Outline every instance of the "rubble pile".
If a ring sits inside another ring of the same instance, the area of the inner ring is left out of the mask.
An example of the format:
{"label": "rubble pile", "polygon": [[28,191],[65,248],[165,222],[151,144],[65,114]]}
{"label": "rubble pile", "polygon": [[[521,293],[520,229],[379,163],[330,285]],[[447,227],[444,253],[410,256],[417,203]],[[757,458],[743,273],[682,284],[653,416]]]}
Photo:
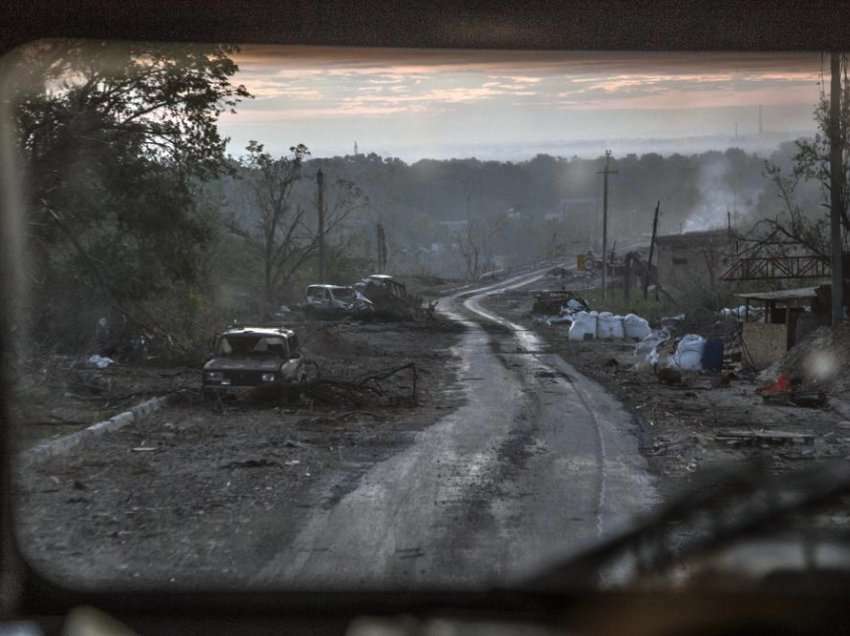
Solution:
{"label": "rubble pile", "polygon": [[775,382],[783,377],[805,389],[816,390],[827,390],[834,395],[850,398],[850,324],[844,323],[835,328],[824,326],[818,328],[809,334],[783,356],[778,362],[761,372],[758,377],[761,382]]}

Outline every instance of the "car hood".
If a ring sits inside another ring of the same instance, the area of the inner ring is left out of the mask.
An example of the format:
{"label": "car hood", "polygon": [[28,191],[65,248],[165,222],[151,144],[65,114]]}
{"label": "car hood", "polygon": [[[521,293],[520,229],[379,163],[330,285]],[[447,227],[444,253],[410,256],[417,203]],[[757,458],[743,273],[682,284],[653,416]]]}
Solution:
{"label": "car hood", "polygon": [[205,371],[217,370],[218,371],[261,371],[266,372],[277,371],[285,361],[279,358],[247,357],[229,356],[213,357],[205,363],[203,367]]}

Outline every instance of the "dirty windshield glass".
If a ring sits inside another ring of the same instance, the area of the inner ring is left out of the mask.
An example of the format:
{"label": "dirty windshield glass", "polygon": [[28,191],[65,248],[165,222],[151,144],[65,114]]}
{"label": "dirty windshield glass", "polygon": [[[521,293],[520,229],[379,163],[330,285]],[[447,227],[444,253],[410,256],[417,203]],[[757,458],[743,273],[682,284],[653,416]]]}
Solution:
{"label": "dirty windshield glass", "polygon": [[285,354],[286,350],[286,342],[283,338],[275,337],[226,336],[219,340],[219,353],[223,355],[276,355],[281,356]]}
{"label": "dirty windshield glass", "polygon": [[338,300],[346,302],[352,302],[355,298],[354,290],[351,288],[337,288],[333,290],[334,297]]}
{"label": "dirty windshield glass", "polygon": [[[804,501],[762,492],[801,484],[790,473],[850,454],[850,334],[846,326],[846,106],[846,58],[805,51],[792,54],[464,51],[49,41],[23,46],[3,59],[2,139],[7,165],[4,216],[20,260],[7,356],[17,452],[17,533],[25,559],[47,577],[77,586],[383,588],[521,586],[544,571],[575,572],[571,559],[631,528],[665,528],[676,559],[689,559],[697,532],[658,514],[683,495],[679,512],[718,514],[700,545],[750,523],[748,503]],[[756,467],[766,474],[726,483],[713,470]],[[821,529],[840,529],[846,514],[821,518]]]}

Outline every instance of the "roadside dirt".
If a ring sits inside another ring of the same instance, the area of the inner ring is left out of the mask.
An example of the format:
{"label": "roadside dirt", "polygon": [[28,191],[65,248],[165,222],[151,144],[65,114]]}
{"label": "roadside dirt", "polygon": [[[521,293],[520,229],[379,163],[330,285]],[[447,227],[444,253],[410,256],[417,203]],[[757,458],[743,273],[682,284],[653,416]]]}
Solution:
{"label": "roadside dirt", "polygon": [[[329,507],[357,485],[359,478],[373,465],[412,442],[417,433],[461,404],[452,349],[462,328],[445,320],[431,323],[318,324],[297,326],[306,356],[317,361],[324,375],[349,379],[412,362],[417,368],[416,405],[357,409],[307,402],[294,406],[244,399],[226,403],[219,414],[194,394],[138,423],[102,436],[70,455],[35,462],[26,472],[18,470],[19,532],[22,546],[31,563],[50,577],[80,585],[160,584],[169,580],[176,588],[211,582],[243,586],[254,572],[295,537],[300,524],[315,507]],[[409,391],[410,376],[400,373],[381,386],[387,392],[403,394]]]}
{"label": "roadside dirt", "polygon": [[[538,333],[546,341],[550,351],[558,353],[579,371],[598,382],[619,398],[633,414],[638,425],[642,452],[657,476],[661,495],[667,498],[687,489],[713,487],[702,469],[756,460],[765,461],[773,472],[780,474],[812,461],[834,458],[850,458],[850,420],[828,408],[806,408],[768,404],[754,392],[759,384],[754,374],[739,374],[727,387],[717,386],[718,378],[699,373],[685,374],[682,386],[670,386],[660,383],[651,369],[636,370],[635,344],[623,341],[569,341],[567,324],[547,324],[534,319],[530,312],[535,290],[560,288],[561,281],[547,277],[532,286],[491,296],[481,304],[499,314]],[[718,332],[724,326],[718,325],[688,325],[682,333]],[[567,281],[567,289],[581,289],[582,281]],[[592,307],[603,312],[605,307]]]}
{"label": "roadside dirt", "polygon": [[13,387],[12,411],[14,419],[19,425],[16,432],[20,447],[27,448],[40,442],[59,437],[107,419],[148,399],[182,390],[199,388],[199,370],[183,368],[159,368],[152,366],[134,366],[117,363],[101,369],[87,362],[88,356],[66,356],[54,355],[44,357],[18,376]]}

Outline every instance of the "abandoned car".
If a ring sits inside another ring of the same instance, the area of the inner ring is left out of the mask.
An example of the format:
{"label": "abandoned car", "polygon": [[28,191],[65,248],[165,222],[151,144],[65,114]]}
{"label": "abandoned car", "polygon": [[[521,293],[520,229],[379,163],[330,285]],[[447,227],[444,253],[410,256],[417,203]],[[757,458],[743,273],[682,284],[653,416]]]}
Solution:
{"label": "abandoned car", "polygon": [[368,312],[372,310],[372,302],[352,287],[326,284],[314,284],[307,287],[304,309],[308,313],[327,315],[352,314],[363,312]]}
{"label": "abandoned car", "polygon": [[278,392],[289,398],[297,397],[299,385],[304,383],[307,378],[305,366],[296,334],[291,330],[283,328],[255,327],[233,327],[222,332],[214,339],[213,352],[203,366],[202,382],[204,398],[212,398],[230,393],[235,389],[260,389],[273,393]]}

